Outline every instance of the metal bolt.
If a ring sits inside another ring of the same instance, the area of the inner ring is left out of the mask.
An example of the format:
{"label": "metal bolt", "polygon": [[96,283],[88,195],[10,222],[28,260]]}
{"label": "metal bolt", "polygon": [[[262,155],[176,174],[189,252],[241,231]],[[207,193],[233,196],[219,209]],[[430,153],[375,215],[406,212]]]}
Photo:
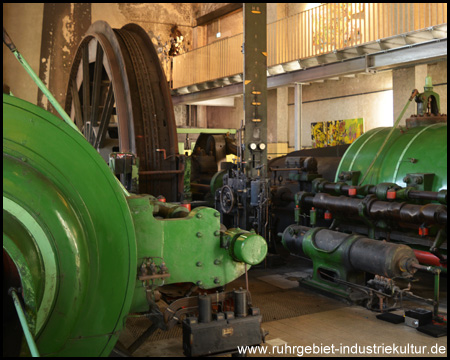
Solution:
{"label": "metal bolt", "polygon": [[199,238],[200,238],[204,235],[200,232],[197,232],[196,236]]}
{"label": "metal bolt", "polygon": [[198,261],[196,264],[197,267],[201,267],[202,266],[202,262]]}
{"label": "metal bolt", "polygon": [[345,180],[351,180],[351,175],[350,174],[346,174],[345,176]]}
{"label": "metal bolt", "polygon": [[422,184],[423,183],[423,179],[421,177],[417,177],[416,179],[415,177],[415,183],[418,184]]}
{"label": "metal bolt", "polygon": [[215,259],[214,262],[215,265],[217,265],[221,264],[221,261],[219,259]]}
{"label": "metal bolt", "polygon": [[198,218],[202,218],[202,214],[201,213],[197,213],[196,216]]}
{"label": "metal bolt", "polygon": [[214,214],[215,217],[220,217],[220,214],[217,210]]}
{"label": "metal bolt", "polygon": [[405,183],[409,183],[410,181],[410,177],[409,176],[405,176],[403,179],[403,180]]}
{"label": "metal bolt", "polygon": [[201,286],[203,284],[202,281],[198,281],[197,280],[196,285]]}
{"label": "metal bolt", "polygon": [[215,236],[219,236],[220,235],[220,231],[218,230],[217,229],[214,233]]}
{"label": "metal bolt", "polygon": [[215,285],[216,284],[219,284],[220,282],[219,278],[216,277],[214,280]]}

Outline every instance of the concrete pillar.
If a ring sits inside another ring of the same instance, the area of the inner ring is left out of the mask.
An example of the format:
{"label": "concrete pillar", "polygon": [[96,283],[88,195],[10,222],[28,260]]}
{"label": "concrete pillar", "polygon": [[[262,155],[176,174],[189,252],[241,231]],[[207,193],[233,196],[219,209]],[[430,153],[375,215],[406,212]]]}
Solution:
{"label": "concrete pillar", "polygon": [[301,150],[301,135],[302,113],[302,84],[298,83],[296,85],[295,83],[294,98],[295,109],[294,128],[295,150]]}
{"label": "concrete pillar", "polygon": [[[3,25],[19,51],[29,64],[36,74],[38,74],[41,61],[40,54],[44,3],[33,3],[29,4],[19,3],[3,3]],[[15,96],[37,105],[38,87],[12,53],[3,45],[3,82],[10,86],[11,91]],[[23,31],[31,26],[33,24],[33,31]]]}
{"label": "concrete pillar", "polygon": [[207,108],[206,106],[198,105],[197,108],[197,123],[196,127],[201,128],[207,128]]}
{"label": "concrete pillar", "polygon": [[278,143],[288,143],[288,87],[277,88],[277,134],[276,138]]}
{"label": "concrete pillar", "polygon": [[[394,122],[395,122],[403,109],[414,88],[419,91],[419,93],[424,91],[425,79],[427,75],[427,64],[412,67],[393,70],[393,102]],[[414,101],[412,101],[399,123],[400,126],[405,126],[405,120],[412,114],[416,114],[416,105]]]}
{"label": "concrete pillar", "polygon": [[[73,3],[46,3],[44,6],[42,35],[40,55],[41,59],[41,64],[38,76],[42,79],[58,102],[64,107],[66,92],[73,60],[75,54],[79,44],[91,24],[91,4]],[[57,114],[41,91],[38,92],[38,105],[52,112],[52,113]]]}

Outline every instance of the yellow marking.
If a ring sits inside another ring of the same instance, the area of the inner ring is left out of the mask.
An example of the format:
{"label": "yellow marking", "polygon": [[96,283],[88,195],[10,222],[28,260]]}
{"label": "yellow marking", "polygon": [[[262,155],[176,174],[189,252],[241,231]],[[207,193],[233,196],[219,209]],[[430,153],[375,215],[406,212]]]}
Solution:
{"label": "yellow marking", "polygon": [[262,53],[266,58],[267,56],[267,52],[262,52]]}
{"label": "yellow marking", "polygon": [[261,14],[261,11],[255,10],[250,11],[255,14]]}
{"label": "yellow marking", "polygon": [[261,119],[252,119],[253,122],[261,122]]}
{"label": "yellow marking", "polygon": [[259,91],[252,91],[252,94],[256,95],[260,95],[262,93]]}
{"label": "yellow marking", "polygon": [[261,103],[259,102],[252,102],[252,105],[257,106],[261,105]]}
{"label": "yellow marking", "polygon": [[252,80],[245,80],[245,85],[249,84],[251,81]]}

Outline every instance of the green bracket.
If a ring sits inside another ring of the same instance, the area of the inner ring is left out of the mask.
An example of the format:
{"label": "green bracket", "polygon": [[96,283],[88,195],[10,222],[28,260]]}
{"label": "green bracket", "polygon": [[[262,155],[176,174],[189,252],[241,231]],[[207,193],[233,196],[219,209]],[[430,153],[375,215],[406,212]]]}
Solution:
{"label": "green bracket", "polygon": [[366,197],[367,201],[361,201],[358,205],[358,214],[363,221],[368,227],[368,237],[372,239],[375,239],[375,226],[366,216],[367,206],[367,202],[368,200],[369,202],[372,197]]}
{"label": "green bracket", "polygon": [[[156,201],[154,197],[145,195],[127,197],[127,200],[133,217],[137,242],[137,254],[138,264],[142,263],[145,258],[161,258],[167,268],[168,277],[153,276],[150,287],[176,283],[193,283],[203,289],[210,289],[227,284],[245,273],[245,264],[249,267],[260,262],[265,258],[267,251],[267,243],[261,236],[241,229],[230,229],[225,232],[221,231],[220,213],[214,209],[205,207],[197,207],[186,216],[181,218],[154,218],[155,207],[164,206],[177,206],[173,204],[163,204]],[[136,280],[132,311],[146,311],[148,307],[145,291],[149,285],[140,280]]]}
{"label": "green bracket", "polygon": [[360,177],[361,173],[360,171],[342,171],[338,176],[339,179],[349,185],[355,186],[358,185],[358,181]]}
{"label": "green bracket", "polygon": [[435,174],[433,173],[409,173],[404,177],[403,181],[410,187],[414,188],[415,190],[428,191],[432,191],[433,179],[434,181]]}

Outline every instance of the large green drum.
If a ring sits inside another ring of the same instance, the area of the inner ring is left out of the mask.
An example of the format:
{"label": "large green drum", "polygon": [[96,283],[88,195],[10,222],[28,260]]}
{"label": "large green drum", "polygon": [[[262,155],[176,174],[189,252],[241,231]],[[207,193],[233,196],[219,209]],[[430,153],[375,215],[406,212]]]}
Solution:
{"label": "large green drum", "polygon": [[136,243],[132,217],[123,192],[107,165],[92,146],[79,134],[57,117],[27,102],[7,95],[3,95],[3,233],[4,287],[14,283],[14,275],[19,278],[30,327],[42,356],[92,356],[109,355],[116,342],[130,308],[135,284],[137,264]]}
{"label": "large green drum", "polygon": [[[430,187],[424,190],[433,191],[438,191],[442,189],[447,189],[447,124],[440,123],[431,125],[408,128],[396,128],[391,136],[362,184],[377,184],[385,182],[394,183],[402,187],[409,186],[404,181],[407,174],[415,174],[419,173],[434,174]],[[339,181],[338,175],[343,171],[361,171],[360,180],[363,177],[392,128],[375,128],[361,136],[348,148],[341,161],[337,171],[335,181]]]}

